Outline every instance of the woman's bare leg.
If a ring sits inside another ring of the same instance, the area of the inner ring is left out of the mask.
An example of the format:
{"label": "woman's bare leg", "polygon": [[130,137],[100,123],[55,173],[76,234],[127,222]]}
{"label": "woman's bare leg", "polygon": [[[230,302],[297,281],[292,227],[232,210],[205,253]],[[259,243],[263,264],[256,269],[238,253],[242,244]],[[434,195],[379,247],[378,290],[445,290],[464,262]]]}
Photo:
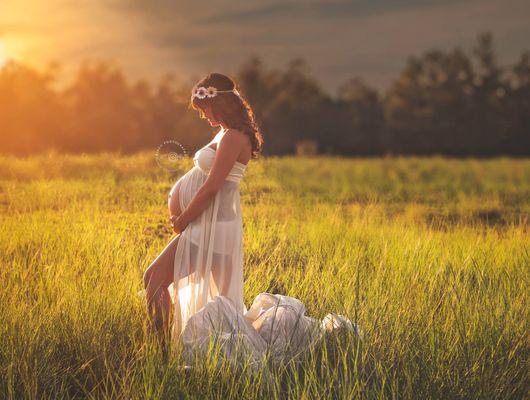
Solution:
{"label": "woman's bare leg", "polygon": [[167,287],[174,281],[174,260],[176,249],[180,235],[176,235],[169,243],[159,255],[151,264],[145,272],[143,278],[146,291],[147,309],[153,328],[157,335],[161,344],[165,346],[165,340],[168,333],[169,323],[171,311],[171,298]]}
{"label": "woman's bare leg", "polygon": [[217,286],[220,295],[227,295],[230,283],[232,270],[231,261],[232,256],[230,255],[219,254],[214,252],[211,272],[216,286]]}

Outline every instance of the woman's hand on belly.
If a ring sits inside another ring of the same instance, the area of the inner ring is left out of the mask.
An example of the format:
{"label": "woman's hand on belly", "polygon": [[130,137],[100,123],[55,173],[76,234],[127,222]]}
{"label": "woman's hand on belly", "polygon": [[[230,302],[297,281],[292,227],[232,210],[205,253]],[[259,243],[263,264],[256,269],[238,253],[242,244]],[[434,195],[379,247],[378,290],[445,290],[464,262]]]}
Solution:
{"label": "woman's hand on belly", "polygon": [[170,217],[171,225],[172,223],[173,231],[177,234],[178,234],[182,233],[185,229],[187,225],[180,217],[180,216],[174,215]]}

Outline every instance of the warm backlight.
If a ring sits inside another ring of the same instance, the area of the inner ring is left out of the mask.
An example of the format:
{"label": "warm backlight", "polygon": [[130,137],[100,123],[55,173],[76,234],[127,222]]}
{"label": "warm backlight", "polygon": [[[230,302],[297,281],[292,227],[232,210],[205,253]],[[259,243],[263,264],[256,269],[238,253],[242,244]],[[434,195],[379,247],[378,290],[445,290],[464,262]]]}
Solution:
{"label": "warm backlight", "polygon": [[0,42],[0,67],[2,67],[7,61],[7,55],[5,46],[3,42],[1,40]]}

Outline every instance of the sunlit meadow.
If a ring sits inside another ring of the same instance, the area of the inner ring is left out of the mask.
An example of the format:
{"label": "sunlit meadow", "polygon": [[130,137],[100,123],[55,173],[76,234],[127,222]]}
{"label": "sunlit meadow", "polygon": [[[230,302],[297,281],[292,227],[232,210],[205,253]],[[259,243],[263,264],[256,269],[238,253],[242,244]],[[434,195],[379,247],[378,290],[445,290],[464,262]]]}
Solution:
{"label": "sunlit meadow", "polygon": [[46,155],[27,158],[0,157],[0,283],[0,398],[111,398],[122,399],[229,398],[367,398],[517,399],[528,394],[530,236],[527,229],[530,210],[530,159],[454,160],[439,158],[391,158],[369,159],[270,157],[251,162],[241,186],[244,233],[245,301],[248,307],[259,292],[281,293],[301,299],[310,316],[320,318],[335,311],[358,323],[364,333],[361,341],[353,337],[324,343],[303,361],[272,371],[272,381],[264,373],[217,367],[216,355],[187,372],[179,368],[184,363],[177,352],[165,360],[149,333],[143,299],[139,294],[143,272],[173,235],[167,221],[167,193],[173,183],[191,166],[191,160],[183,160],[180,171],[170,173],[158,167],[151,152],[128,156],[106,154],[86,156]]}

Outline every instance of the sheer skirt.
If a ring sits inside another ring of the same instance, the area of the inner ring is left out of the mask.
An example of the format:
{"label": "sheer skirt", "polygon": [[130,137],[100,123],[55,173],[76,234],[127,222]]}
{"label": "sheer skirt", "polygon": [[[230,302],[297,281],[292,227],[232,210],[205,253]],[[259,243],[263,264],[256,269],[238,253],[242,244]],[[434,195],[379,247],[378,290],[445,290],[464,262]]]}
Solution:
{"label": "sheer skirt", "polygon": [[[226,180],[204,212],[188,225],[180,235],[176,249],[174,264],[174,281],[170,290],[174,306],[174,314],[172,332],[173,337],[178,340],[189,318],[198,311],[217,295],[223,295],[232,301],[235,309],[242,314],[247,312],[243,299],[243,230],[240,200],[239,183]],[[181,210],[185,209],[206,179],[208,175],[198,167],[194,167],[178,180],[179,201]]]}

